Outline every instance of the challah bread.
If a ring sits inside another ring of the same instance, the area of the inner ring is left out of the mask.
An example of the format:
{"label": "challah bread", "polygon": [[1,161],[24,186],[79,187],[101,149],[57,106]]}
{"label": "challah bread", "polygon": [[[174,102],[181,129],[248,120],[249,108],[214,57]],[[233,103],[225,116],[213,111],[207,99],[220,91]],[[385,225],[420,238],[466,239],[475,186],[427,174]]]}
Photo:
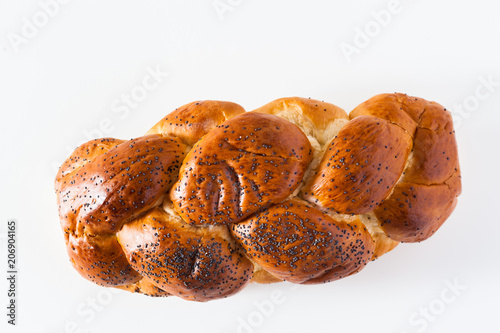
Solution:
{"label": "challah bread", "polygon": [[187,300],[206,301],[229,296],[239,291],[249,282],[268,283],[283,281],[305,284],[329,282],[357,273],[369,262],[391,250],[401,242],[419,242],[431,236],[452,213],[461,190],[460,171],[451,114],[438,104],[401,94],[381,94],[356,107],[349,115],[336,105],[305,98],[282,98],[251,112],[234,103],[214,101],[193,102],[173,111],[149,130],[145,136],[127,141],[108,138],[89,141],[76,149],[60,168],[55,183],[61,222],[71,263],[82,276],[98,284],[153,296],[178,296]]}

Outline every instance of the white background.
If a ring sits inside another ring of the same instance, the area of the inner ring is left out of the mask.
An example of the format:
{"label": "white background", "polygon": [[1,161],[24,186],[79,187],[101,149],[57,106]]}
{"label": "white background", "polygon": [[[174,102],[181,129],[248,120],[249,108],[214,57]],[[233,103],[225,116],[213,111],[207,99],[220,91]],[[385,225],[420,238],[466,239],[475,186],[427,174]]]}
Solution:
{"label": "white background", "polygon": [[[295,1],[223,0],[214,3],[230,4],[218,13],[212,0],[186,1],[108,1],[74,0],[60,6],[49,20],[37,0],[0,0],[0,87],[1,183],[0,232],[5,233],[8,218],[18,220],[18,326],[7,325],[6,240],[1,239],[0,328],[2,332],[272,332],[500,332],[498,317],[500,289],[499,246],[500,222],[496,210],[500,204],[498,166],[500,112],[500,6],[498,1],[460,1],[402,0],[382,28],[371,13],[389,9],[389,1]],[[279,97],[298,95],[332,102],[348,111],[375,94],[396,91],[434,100],[455,111],[464,192],[454,213],[434,237],[420,244],[403,244],[356,275],[330,284],[293,288],[292,284],[251,285],[232,298],[201,304],[173,298],[157,299],[125,292],[112,293],[81,278],[68,261],[58,220],[53,185],[55,169],[78,144],[97,134],[127,139],[141,135],[173,108],[198,99],[232,100],[251,110]],[[122,95],[139,91],[148,69],[169,73],[134,107],[123,107]],[[350,44],[358,51],[347,58],[340,47]],[[270,306],[272,292],[280,294],[280,302]],[[358,31],[367,29],[371,37],[364,41]],[[447,283],[458,283],[461,289],[453,293]],[[428,320],[419,313],[430,307]],[[263,312],[257,304],[268,304]]]}

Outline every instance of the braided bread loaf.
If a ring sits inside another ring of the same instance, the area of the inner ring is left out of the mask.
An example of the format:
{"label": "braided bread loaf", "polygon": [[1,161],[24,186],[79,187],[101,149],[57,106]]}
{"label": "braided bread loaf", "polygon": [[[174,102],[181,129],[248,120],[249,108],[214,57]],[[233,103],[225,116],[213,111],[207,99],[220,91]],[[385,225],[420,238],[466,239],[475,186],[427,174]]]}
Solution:
{"label": "braided bread loaf", "polygon": [[175,295],[189,300],[204,301],[226,297],[239,291],[250,281],[265,283],[284,281],[305,284],[328,282],[357,273],[370,261],[393,249],[399,242],[419,242],[431,236],[452,213],[461,190],[460,172],[451,114],[438,104],[401,94],[382,94],[374,97],[358,106],[348,115],[335,105],[305,98],[282,98],[249,113],[235,103],[212,101],[193,102],[177,109],[159,122],[143,137],[126,141],[108,138],[90,141],[77,148],[61,167],[55,181],[60,217],[70,259],[75,269],[84,277],[100,285],[115,287],[154,296]]}

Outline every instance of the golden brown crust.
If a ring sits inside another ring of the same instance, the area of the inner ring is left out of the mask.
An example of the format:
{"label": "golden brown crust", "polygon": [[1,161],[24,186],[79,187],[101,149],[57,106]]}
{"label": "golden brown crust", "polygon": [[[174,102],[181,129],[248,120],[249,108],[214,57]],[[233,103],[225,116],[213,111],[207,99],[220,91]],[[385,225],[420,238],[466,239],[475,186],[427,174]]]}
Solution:
{"label": "golden brown crust", "polygon": [[128,291],[134,293],[140,293],[148,296],[157,297],[163,297],[172,296],[171,294],[159,288],[146,279],[142,277],[140,280],[132,284],[117,286],[116,288]]}
{"label": "golden brown crust", "polygon": [[391,196],[375,209],[374,213],[381,222],[381,226],[388,235],[393,239],[402,242],[420,242],[432,236],[446,220],[454,209],[457,201],[459,178],[459,170],[452,177],[443,184],[431,185],[426,185],[404,182],[398,184]]}
{"label": "golden brown crust", "polygon": [[271,102],[253,111],[254,112],[276,115],[295,124],[307,135],[316,138],[322,146],[329,141],[343,124],[349,119],[348,116],[344,110],[332,104],[317,100],[298,97],[289,97],[287,98],[281,98]]}
{"label": "golden brown crust", "polygon": [[137,272],[132,269],[124,255],[121,247],[117,241],[115,235],[99,236],[90,236],[84,235],[80,236],[76,236],[71,233],[67,235],[67,250],[73,267],[84,277],[97,284],[104,286],[115,286],[126,285],[138,281],[141,277]]}
{"label": "golden brown crust", "polygon": [[372,238],[362,223],[358,219],[349,223],[334,219],[309,205],[298,200],[291,200],[267,208],[257,213],[247,220],[231,226],[232,235],[238,240],[248,256],[266,270],[270,272],[275,276],[294,283],[318,283],[332,281],[352,274],[362,269],[372,257],[374,246]]}
{"label": "golden brown crust", "polygon": [[409,135],[413,137],[420,118],[426,107],[429,102],[423,99],[413,97],[403,94],[396,93],[394,94],[379,94],[362,103],[349,113],[349,118],[352,119],[362,115],[371,115],[386,120],[399,126],[406,131]]}
{"label": "golden brown crust", "polygon": [[123,224],[130,219],[160,203],[165,193],[171,186],[176,179],[177,172],[184,156],[184,145],[178,139],[163,137],[159,135],[151,135],[127,141],[110,149],[103,154],[97,155],[88,163],[57,180],[56,189],[60,204],[60,215],[64,230],[79,234],[111,234],[119,230]]}
{"label": "golden brown crust", "polygon": [[201,235],[188,226],[181,228],[166,214],[160,209],[155,209],[145,216],[126,225],[118,234],[118,238],[133,268],[150,282],[167,292],[188,300],[207,301],[216,298],[226,297],[237,292],[247,284],[250,279],[253,269],[251,262],[243,256],[222,237]]}
{"label": "golden brown crust", "polygon": [[239,222],[263,207],[284,200],[297,188],[312,157],[312,149],[305,135],[294,125],[276,116],[249,112],[238,116],[226,122],[209,133],[195,145],[186,158],[180,170],[180,178],[171,191],[171,199],[178,214],[187,222],[193,224],[226,224]]}
{"label": "golden brown crust", "polygon": [[373,235],[372,236],[375,246],[374,250],[374,254],[372,258],[372,261],[391,251],[401,242],[397,241],[396,241],[387,236],[388,235],[384,232],[385,233],[377,233]]}
{"label": "golden brown crust", "polygon": [[365,114],[374,115],[395,123],[405,129],[413,138],[413,148],[402,176],[392,193],[373,211],[381,223],[382,228],[393,240],[407,242],[418,242],[426,239],[436,232],[453,210],[456,204],[456,199],[461,192],[460,171],[457,148],[451,115],[445,108],[434,102],[401,94],[382,94],[374,97],[358,106],[350,115],[351,119]]}
{"label": "golden brown crust", "polygon": [[149,130],[146,134],[160,134],[178,137],[188,145],[192,146],[203,136],[220,124],[229,119],[246,111],[241,106],[235,103],[229,102],[205,100],[206,101],[197,101],[184,105],[170,113]]}
{"label": "golden brown crust", "polygon": [[339,213],[350,214],[362,214],[372,211],[390,192],[402,174],[411,148],[411,138],[399,127],[377,117],[371,116],[360,116],[349,122],[331,142],[315,175],[303,190],[305,199],[327,208],[332,208]]}
{"label": "golden brown crust", "polygon": [[459,168],[457,147],[451,114],[438,104],[434,103],[427,106],[421,117],[415,132],[413,154],[409,164],[405,171],[403,181],[429,185],[442,183],[449,179]]}
{"label": "golden brown crust", "polygon": [[280,282],[282,282],[285,280],[276,277],[267,271],[263,269],[258,269],[260,270],[254,270],[251,281],[250,282],[262,284],[268,284]]}
{"label": "golden brown crust", "polygon": [[81,145],[75,149],[75,150],[66,160],[61,166],[56,176],[56,183],[60,179],[66,175],[83,166],[92,160],[99,155],[103,154],[115,146],[124,142],[124,140],[120,140],[112,138],[104,138],[92,140]]}
{"label": "golden brown crust", "polygon": [[380,222],[372,211],[371,213],[366,214],[358,215],[359,218],[368,230],[375,244],[374,252],[372,260],[375,260],[388,252],[392,251],[400,242],[395,240],[391,239],[381,227]]}
{"label": "golden brown crust", "polygon": [[229,296],[239,291],[249,282],[272,283],[285,280],[305,284],[328,282],[351,275],[361,270],[369,260],[374,260],[403,242],[418,242],[430,237],[452,213],[461,190],[460,169],[451,116],[440,104],[401,94],[380,94],[359,105],[348,115],[333,104],[297,97],[278,99],[249,113],[233,102],[199,101],[182,106],[157,123],[144,137],[127,141],[109,138],[90,141],[78,147],[60,168],[55,183],[61,222],[70,259],[76,270],[84,277],[98,284],[153,296],[178,296],[188,300],[205,301]]}
{"label": "golden brown crust", "polygon": [[413,139],[413,151],[409,159],[409,163],[404,173],[403,180],[420,184],[428,185],[442,183],[451,177],[459,167],[457,147],[451,113],[437,103],[401,94],[383,94],[375,96],[354,109],[350,114],[351,119],[364,115],[373,115],[386,120],[405,129]]}
{"label": "golden brown crust", "polygon": [[[88,149],[82,146],[70,157],[67,169],[72,172],[60,172],[56,182],[56,192],[58,199],[61,224],[64,231],[69,255],[75,268],[85,277],[101,285],[114,286],[136,282],[140,276],[130,268],[114,235],[124,223],[159,204],[175,180],[184,152],[184,145],[177,139],[163,137],[159,135],[149,135],[134,140],[124,141],[116,146],[114,141],[103,148],[93,142],[89,142]],[[90,154],[94,158],[86,158]]]}

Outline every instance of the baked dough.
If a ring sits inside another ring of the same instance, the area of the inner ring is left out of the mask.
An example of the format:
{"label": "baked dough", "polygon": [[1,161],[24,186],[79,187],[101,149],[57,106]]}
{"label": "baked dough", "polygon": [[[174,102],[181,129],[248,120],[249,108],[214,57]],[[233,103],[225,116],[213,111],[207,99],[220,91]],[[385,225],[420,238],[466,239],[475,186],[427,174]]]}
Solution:
{"label": "baked dough", "polygon": [[304,284],[329,282],[357,273],[370,261],[393,249],[401,242],[420,242],[434,234],[453,211],[461,191],[460,170],[451,114],[439,104],[401,94],[382,94],[367,100],[349,114],[333,104],[299,97],[279,99],[248,113],[237,103],[199,100],[176,109],[150,129],[145,136],[127,141],[107,138],[89,141],[76,149],[60,168],[55,183],[61,223],[71,263],[82,276],[98,284],[153,296],[178,296],[187,300],[204,301],[226,297],[240,291],[248,282],[269,283],[283,281]]}

